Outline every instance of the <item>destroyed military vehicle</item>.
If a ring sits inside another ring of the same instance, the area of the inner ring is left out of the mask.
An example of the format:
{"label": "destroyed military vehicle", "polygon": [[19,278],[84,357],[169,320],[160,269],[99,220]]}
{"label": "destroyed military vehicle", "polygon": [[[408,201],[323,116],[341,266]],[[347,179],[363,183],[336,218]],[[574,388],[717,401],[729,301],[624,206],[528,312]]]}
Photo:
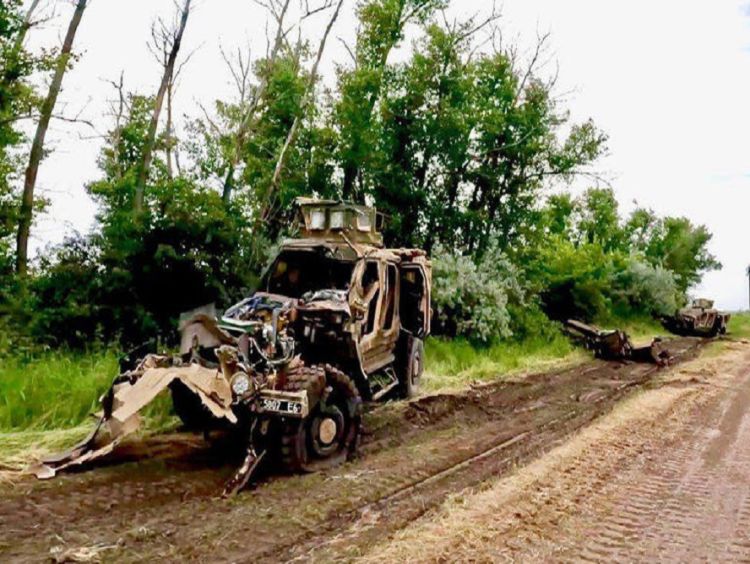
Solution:
{"label": "destroyed military vehicle", "polygon": [[670,331],[676,334],[686,336],[701,336],[714,337],[725,334],[731,316],[727,313],[721,312],[714,308],[714,301],[706,299],[695,299],[690,306],[681,309],[673,316],[663,318],[661,323]]}
{"label": "destroyed military vehicle", "polygon": [[659,366],[667,366],[672,362],[673,358],[669,351],[665,346],[661,338],[656,337],[647,345],[636,347],[628,334],[620,329],[603,330],[595,326],[571,319],[565,322],[564,327],[569,336],[583,344],[586,349],[593,351],[595,358],[612,361],[653,363]]}
{"label": "destroyed military vehicle", "polygon": [[244,487],[261,460],[269,455],[277,458],[289,471],[307,471],[344,460],[354,452],[359,438],[362,403],[396,396],[411,397],[418,389],[424,366],[424,340],[430,329],[431,265],[424,251],[409,249],[385,249],[377,226],[380,218],[373,208],[331,201],[299,200],[299,237],[285,242],[263,278],[260,291],[230,308],[219,318],[202,312],[181,322],[181,354],[174,356],[150,355],[116,378],[109,392],[103,396],[100,422],[90,436],[67,453],[41,462],[35,470],[39,478],[49,478],[62,470],[110,453],[124,436],[138,428],[138,411],[169,387],[177,413],[188,428],[205,431],[221,425],[239,431],[246,444],[245,461],[225,489],[230,494]]}

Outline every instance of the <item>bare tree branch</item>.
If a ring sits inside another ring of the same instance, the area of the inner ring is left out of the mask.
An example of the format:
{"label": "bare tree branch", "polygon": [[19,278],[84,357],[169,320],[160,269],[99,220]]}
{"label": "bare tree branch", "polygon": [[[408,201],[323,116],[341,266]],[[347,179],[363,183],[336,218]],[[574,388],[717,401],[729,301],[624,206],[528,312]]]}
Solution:
{"label": "bare tree branch", "polygon": [[304,0],[304,5],[305,9],[301,17],[301,21],[313,16],[332,7],[334,4],[332,0],[325,0],[320,6],[316,7],[310,8],[309,0]]}
{"label": "bare tree branch", "polygon": [[534,52],[530,62],[527,67],[522,79],[519,84],[515,96],[516,100],[519,99],[525,89],[529,79],[530,79],[536,69],[537,64],[542,53],[551,34],[548,32],[542,35],[537,34],[537,40]]}
{"label": "bare tree branch", "polygon": [[[301,119],[301,117],[297,115],[290,129],[277,161],[267,197],[262,201],[265,208],[261,216],[265,221],[272,206],[279,185],[289,149],[295,140]],[[311,71],[307,88],[301,106],[301,111],[304,116],[308,107],[314,99],[314,93],[318,75],[318,69],[331,31],[338,17],[345,0],[339,0],[336,9],[328,23],[320,43],[315,61]]]}
{"label": "bare tree branch", "polygon": [[[234,175],[240,159],[243,146],[251,124],[263,98],[268,85],[268,78],[265,78],[257,88],[252,101],[248,106],[241,119],[235,138],[235,142],[228,166],[223,189],[222,197],[225,204],[229,204],[234,186]],[[251,0],[268,11],[276,21],[276,33],[273,44],[267,58],[271,66],[275,63],[287,33],[284,28],[284,24],[291,0]]]}
{"label": "bare tree branch", "polygon": [[183,37],[191,10],[191,0],[186,0],[181,9],[180,22],[173,35],[173,39],[159,89],[156,96],[155,105],[148,131],[148,135],[141,160],[135,194],[134,205],[134,210],[138,215],[143,211],[145,187],[149,175],[160,115],[165,97],[173,79],[176,61],[180,50]]}

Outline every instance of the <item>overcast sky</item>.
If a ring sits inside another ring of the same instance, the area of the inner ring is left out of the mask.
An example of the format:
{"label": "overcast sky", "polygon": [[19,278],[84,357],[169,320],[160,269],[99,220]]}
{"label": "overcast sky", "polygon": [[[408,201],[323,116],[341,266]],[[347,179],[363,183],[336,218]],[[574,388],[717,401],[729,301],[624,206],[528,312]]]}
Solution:
{"label": "overcast sky", "polygon": [[[731,309],[748,308],[748,283],[744,272],[750,261],[750,11],[747,0],[504,0],[501,24],[504,35],[526,49],[533,45],[538,32],[551,32],[552,55],[559,65],[559,92],[566,92],[567,105],[576,121],[591,117],[609,136],[609,153],[597,166],[610,179],[625,212],[637,203],[663,214],[682,215],[707,226],[715,234],[711,249],[725,266],[722,271],[709,274],[695,293],[715,298],[721,307]],[[155,93],[161,71],[146,48],[151,20],[160,14],[172,17],[172,0],[92,0],[79,31],[75,49],[83,56],[65,80],[61,101],[68,116],[79,113],[100,125],[114,92],[108,82],[124,71],[127,89]],[[232,88],[220,55],[220,45],[229,50],[249,45],[258,56],[265,50],[265,13],[249,0],[199,0],[187,28],[183,53],[196,52],[184,72],[177,101],[179,113],[197,116],[199,104],[232,97]],[[55,150],[40,168],[39,187],[52,203],[49,214],[37,223],[32,244],[37,251],[50,242],[58,242],[74,229],[84,232],[92,225],[95,208],[85,192],[83,184],[97,177],[96,161],[100,143],[89,129],[58,122],[52,132],[49,148]],[[59,17],[32,35],[30,47],[59,44],[72,7],[60,0]],[[348,0],[332,35],[352,43],[356,35],[355,0]],[[491,10],[488,0],[453,0],[452,14],[458,18]],[[331,81],[334,61],[345,62],[348,56],[339,41],[331,40],[322,69],[327,81]],[[309,22],[304,33],[319,38],[326,23],[324,16]],[[395,57],[404,56],[408,43]]]}

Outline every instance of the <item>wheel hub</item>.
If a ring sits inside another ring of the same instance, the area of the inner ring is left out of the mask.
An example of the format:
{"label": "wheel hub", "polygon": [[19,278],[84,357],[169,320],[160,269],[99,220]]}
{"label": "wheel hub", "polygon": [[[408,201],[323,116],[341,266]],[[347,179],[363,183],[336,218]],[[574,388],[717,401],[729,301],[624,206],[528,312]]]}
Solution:
{"label": "wheel hub", "polygon": [[321,443],[326,446],[330,445],[335,440],[337,433],[337,424],[332,418],[327,417],[320,422],[318,433],[318,437]]}

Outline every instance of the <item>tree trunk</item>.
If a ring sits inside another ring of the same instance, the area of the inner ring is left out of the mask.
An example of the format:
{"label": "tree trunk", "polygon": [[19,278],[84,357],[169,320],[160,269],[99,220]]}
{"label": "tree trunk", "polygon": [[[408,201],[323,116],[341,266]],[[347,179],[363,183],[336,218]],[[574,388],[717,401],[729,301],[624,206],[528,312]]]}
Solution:
{"label": "tree trunk", "polygon": [[173,138],[173,89],[174,83],[170,80],[167,90],[167,139],[166,152],[167,170],[168,178],[172,180],[174,176],[173,169],[173,150],[172,146]]}
{"label": "tree trunk", "polygon": [[[34,194],[38,173],[39,166],[44,155],[44,146],[46,135],[55,105],[61,88],[64,75],[66,71],[76,33],[87,5],[87,0],[78,0],[75,10],[70,22],[60,55],[57,62],[48,94],[42,106],[39,121],[30,154],[29,162],[25,175],[25,179],[21,205],[17,238],[17,251],[16,270],[19,275],[25,276],[28,268],[28,243],[33,215]],[[30,23],[31,9],[28,16]],[[34,2],[32,9],[37,6]]]}
{"label": "tree trunk", "polygon": [[149,174],[160,116],[166,93],[173,77],[176,60],[179,54],[183,36],[187,23],[190,11],[191,0],[185,0],[179,26],[164,71],[155,102],[154,109],[141,159],[136,187],[134,205],[134,211],[138,215],[143,211],[145,188]]}

